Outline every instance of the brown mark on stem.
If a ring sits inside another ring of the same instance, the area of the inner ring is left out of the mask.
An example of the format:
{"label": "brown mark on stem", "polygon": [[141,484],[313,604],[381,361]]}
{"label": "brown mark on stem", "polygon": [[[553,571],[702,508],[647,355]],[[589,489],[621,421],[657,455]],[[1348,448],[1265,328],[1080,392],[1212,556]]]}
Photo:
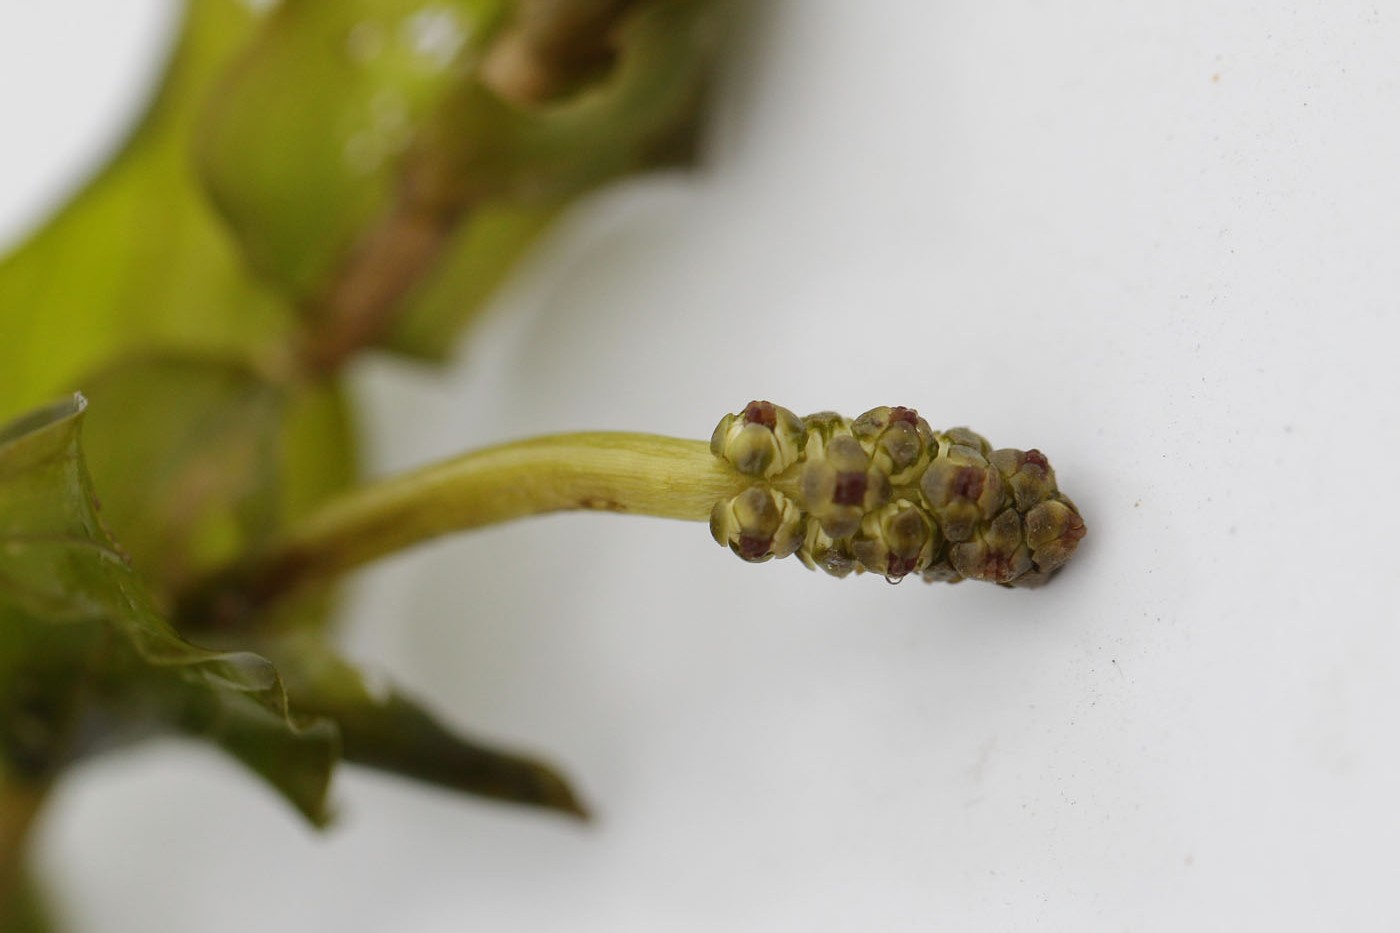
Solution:
{"label": "brown mark on stem", "polygon": [[589,496],[579,500],[577,506],[581,510],[607,511],[620,513],[629,511],[626,505],[615,500],[599,496]]}
{"label": "brown mark on stem", "polygon": [[638,0],[523,0],[518,6],[514,19],[485,55],[481,68],[481,81],[502,98],[520,107],[538,106],[572,91],[579,81],[610,66],[616,54],[616,30],[619,22]]}
{"label": "brown mark on stem", "polygon": [[408,167],[398,197],[381,220],[369,229],[318,297],[310,299],[312,325],[303,348],[303,359],[315,374],[331,373],[356,352],[380,339],[390,329],[409,291],[437,265],[451,237],[471,205],[467,198],[455,198],[435,187],[415,184],[422,164]]}

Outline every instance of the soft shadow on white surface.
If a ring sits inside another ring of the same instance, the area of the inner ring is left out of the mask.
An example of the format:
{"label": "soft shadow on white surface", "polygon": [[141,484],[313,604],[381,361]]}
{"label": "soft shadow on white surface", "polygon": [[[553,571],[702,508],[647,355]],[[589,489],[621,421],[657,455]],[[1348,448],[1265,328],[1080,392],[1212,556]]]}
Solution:
{"label": "soft shadow on white surface", "polygon": [[[1400,920],[1386,894],[1397,871],[1400,708],[1391,533],[1398,514],[1383,481],[1400,448],[1398,213],[1397,23],[1366,5],[1303,2],[1268,12],[1247,4],[892,4],[884,16],[856,4],[813,1],[768,7],[722,85],[717,137],[707,169],[602,193],[573,214],[496,305],[457,369],[438,376],[380,360],[356,373],[380,470],[535,431],[620,427],[704,437],[723,413],[763,396],[801,411],[907,403],[941,426],[969,423],[1000,445],[1043,448],[1090,524],[1082,554],[1062,579],[1038,593],[817,577],[790,561],[751,568],[714,546],[703,527],[588,514],[533,521],[435,545],[365,573],[346,628],[350,650],[436,703],[462,727],[548,753],[571,771],[600,816],[586,829],[351,772],[338,784],[343,824],[318,838],[236,768],[205,751],[167,745],[88,766],[62,789],[47,828],[46,864],[78,929],[669,930],[1388,928]],[[123,880],[163,879],[150,900],[133,901]]]}

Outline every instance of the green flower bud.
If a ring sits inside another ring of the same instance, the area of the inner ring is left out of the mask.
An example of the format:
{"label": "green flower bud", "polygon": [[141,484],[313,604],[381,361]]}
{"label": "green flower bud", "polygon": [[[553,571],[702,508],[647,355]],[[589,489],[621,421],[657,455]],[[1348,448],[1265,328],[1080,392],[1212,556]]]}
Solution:
{"label": "green flower bud", "polygon": [[752,401],[741,413],[725,415],[711,437],[711,451],[726,460],[741,473],[752,476],[771,477],[783,472],[799,460],[807,432],[801,419],[788,410],[764,401]]}
{"label": "green flower bud", "polygon": [[920,495],[939,521],[945,536],[950,542],[963,542],[972,539],[979,525],[991,519],[1001,509],[1005,499],[1003,478],[981,452],[987,443],[964,428],[939,436],[939,454],[924,471],[919,483]]}
{"label": "green flower bud", "polygon": [[936,561],[923,571],[922,578],[926,583],[960,583],[964,578],[952,565],[945,555]]}
{"label": "green flower bud", "polygon": [[1025,523],[1027,544],[1031,548],[1034,562],[1038,569],[1045,572],[1053,572],[1067,561],[1086,532],[1084,524],[1078,513],[1066,499],[1042,501],[1027,513]]}
{"label": "green flower bud", "polygon": [[1054,474],[1046,458],[1037,450],[1024,451],[1004,449],[992,452],[990,459],[992,463],[1003,475],[1014,496],[1017,509],[1027,513],[1036,504],[1051,497],[1057,490]]}
{"label": "green flower bud", "polygon": [[1034,570],[1030,551],[1023,541],[1021,518],[1015,510],[1008,508],[1001,513],[974,540],[955,545],[950,550],[950,563],[964,577],[1008,585],[1024,574]]}
{"label": "green flower bud", "polygon": [[849,432],[850,422],[842,416],[837,413],[829,411],[823,411],[806,416],[802,420],[807,430],[809,442],[814,441],[824,447],[836,434]]}
{"label": "green flower bud", "polygon": [[774,557],[785,557],[796,551],[803,542],[805,519],[797,505],[782,494],[756,484],[730,500],[717,503],[711,514],[710,526],[712,535],[718,543],[729,546],[742,559],[752,562],[762,562]]}
{"label": "green flower bud", "polygon": [[965,427],[955,427],[940,435],[940,444],[955,445],[970,448],[986,457],[992,453],[993,448],[985,438]]}
{"label": "green flower bud", "polygon": [[890,492],[889,477],[877,467],[856,439],[848,434],[836,434],[824,447],[814,444],[802,473],[802,496],[807,511],[821,524],[824,531],[834,538],[851,536],[858,529],[865,514],[888,500]]}
{"label": "green flower bud", "polygon": [[808,522],[806,536],[796,555],[810,569],[820,569],[832,576],[842,578],[853,572],[859,572],[863,569],[860,563],[851,551],[849,538],[834,539],[825,533],[817,522]]}
{"label": "green flower bud", "polygon": [[883,406],[864,413],[852,422],[850,430],[893,484],[902,485],[917,479],[938,447],[933,432],[925,420],[915,410],[907,408]]}
{"label": "green flower bud", "polygon": [[935,550],[941,543],[939,532],[931,517],[909,500],[900,499],[866,516],[852,541],[851,550],[865,570],[883,575],[888,580],[896,582],[908,574],[924,571],[933,559]]}

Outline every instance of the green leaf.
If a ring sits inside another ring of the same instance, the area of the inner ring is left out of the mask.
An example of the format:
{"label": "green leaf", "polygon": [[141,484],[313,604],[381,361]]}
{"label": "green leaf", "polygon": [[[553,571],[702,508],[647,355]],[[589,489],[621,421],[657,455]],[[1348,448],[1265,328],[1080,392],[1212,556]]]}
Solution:
{"label": "green leaf", "polygon": [[241,362],[181,356],[139,356],[107,369],[84,382],[84,393],[93,405],[85,426],[85,449],[96,486],[103,491],[103,518],[130,555],[134,566],[159,594],[173,591],[194,575],[236,555],[267,536],[276,523],[276,444],[285,396]]}
{"label": "green leaf", "polygon": [[414,701],[395,690],[371,688],[361,671],[339,657],[323,640],[311,635],[296,633],[269,637],[260,642],[260,650],[276,660],[297,709],[334,719],[340,727],[345,760],[452,790],[507,802],[543,807],[585,819],[587,812],[567,782],[554,768],[533,758],[493,748],[454,733]]}
{"label": "green leaf", "polygon": [[[84,390],[99,401],[88,423],[88,452],[105,498],[106,517],[161,606],[186,579],[261,539],[277,524],[301,515],[355,477],[354,445],[343,393],[337,384],[307,385],[292,378],[286,360],[297,320],[284,299],[255,279],[194,175],[191,151],[196,118],[218,86],[219,76],[256,28],[259,18],[243,0],[188,0],[185,19],[159,92],[122,150],[74,200],[14,254],[0,261],[0,317],[8,339],[0,343],[0,418],[63,391]],[[305,621],[325,619],[324,602]]]}
{"label": "green leaf", "polygon": [[700,91],[716,40],[716,3],[711,0],[659,0],[615,6],[629,9],[616,33],[616,58],[602,71],[591,70],[563,97],[532,106],[512,104],[498,95],[485,65],[515,16],[589,6],[585,3],[543,4],[457,0],[425,8],[411,0],[369,0],[332,4],[287,0],[259,32],[211,107],[202,126],[199,163],[205,182],[253,267],[291,294],[312,320],[346,317],[345,303],[372,317],[385,305],[391,324],[381,343],[403,352],[436,359],[447,355],[460,331],[557,214],[577,196],[628,172],[676,161],[678,139],[688,139],[696,121]]}
{"label": "green leaf", "polygon": [[174,728],[211,738],[266,779],[314,823],[326,820],[325,797],[331,770],[339,754],[336,727],[325,720],[293,718],[284,688],[271,662],[253,653],[208,651],[184,641],[155,610],[150,594],[100,520],[80,445],[85,400],[77,396],[0,427],[0,744],[10,773],[39,779],[84,750],[85,722],[96,720],[138,732],[154,728]]}
{"label": "green leaf", "polygon": [[455,59],[471,53],[489,34],[501,3],[478,0],[449,0],[425,7],[420,0],[356,0],[334,3],[286,0],[268,17],[218,95],[211,96],[201,130],[199,164],[212,196],[228,220],[253,268],[291,293],[304,298],[318,291],[370,223],[387,209],[395,194],[398,157],[407,149],[416,130],[457,78]]}
{"label": "green leaf", "polygon": [[[342,751],[347,760],[458,791],[583,816],[583,808],[565,780],[546,764],[460,737],[401,693],[378,693],[316,633],[278,623],[251,635],[260,653],[200,649],[181,638],[155,609],[151,595],[100,518],[83,454],[84,399],[77,396],[0,428],[0,744],[8,772],[36,779],[52,774],[72,755],[82,753],[85,721],[137,735],[159,727],[208,737],[269,781],[314,823],[326,820],[325,796],[331,770]],[[136,405],[146,393],[187,380],[193,407],[238,411],[267,388],[245,372],[183,360],[169,360],[115,373],[107,401]],[[178,464],[184,449],[205,450],[206,441],[194,438],[161,448]],[[132,375],[148,369],[150,382]]]}
{"label": "green leaf", "polygon": [[248,275],[245,264],[196,182],[189,152],[193,123],[216,77],[253,28],[257,18],[241,0],[190,0],[183,27],[158,95],[118,156],[69,204],[14,253],[0,261],[0,315],[6,338],[0,345],[0,418],[9,417],[57,394],[79,388],[83,374],[120,354],[154,348],[176,348],[254,358],[285,342],[296,321],[283,299]]}
{"label": "green leaf", "polygon": [[[564,100],[534,110],[510,110],[508,118],[499,115],[497,101],[477,85],[462,84],[422,131],[421,148],[432,150],[440,174],[470,178],[484,176],[491,193],[459,225],[440,262],[407,299],[384,343],[390,348],[423,358],[444,359],[499,284],[528,252],[553,219],[580,197],[625,175],[657,167],[692,163],[705,86],[723,28],[723,4],[708,0],[661,0],[640,4],[618,35],[618,57],[613,69]],[[485,149],[479,140],[485,131],[498,134]]]}
{"label": "green leaf", "polygon": [[123,360],[85,381],[84,392],[91,404],[83,436],[89,467],[103,496],[103,517],[150,586],[163,598],[177,591],[195,577],[260,545],[279,527],[349,482],[354,472],[352,441],[339,392],[329,388],[283,387],[240,360],[184,354],[146,354]]}

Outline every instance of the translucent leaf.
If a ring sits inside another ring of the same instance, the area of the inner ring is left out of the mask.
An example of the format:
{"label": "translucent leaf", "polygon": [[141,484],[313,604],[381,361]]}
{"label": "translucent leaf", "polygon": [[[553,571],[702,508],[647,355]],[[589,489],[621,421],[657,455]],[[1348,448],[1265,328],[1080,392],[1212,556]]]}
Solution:
{"label": "translucent leaf", "polygon": [[68,205],[14,253],[0,260],[0,320],[5,338],[0,344],[0,418],[11,416],[59,393],[79,389],[83,374],[119,354],[153,348],[180,348],[252,357],[285,340],[295,320],[282,299],[252,278],[195,180],[189,152],[193,121],[215,78],[248,35],[257,18],[241,0],[189,0],[184,24],[161,87],[144,118],[115,159]]}
{"label": "translucent leaf", "polygon": [[279,676],[268,660],[250,652],[212,652],[183,641],[153,607],[151,597],[99,519],[80,444],[84,400],[76,396],[0,428],[0,742],[10,771],[36,777],[53,772],[69,757],[82,751],[88,723],[95,718],[137,730],[162,726],[208,736],[268,780],[309,819],[324,821],[326,787],[339,750],[335,726],[324,720],[292,718]]}

